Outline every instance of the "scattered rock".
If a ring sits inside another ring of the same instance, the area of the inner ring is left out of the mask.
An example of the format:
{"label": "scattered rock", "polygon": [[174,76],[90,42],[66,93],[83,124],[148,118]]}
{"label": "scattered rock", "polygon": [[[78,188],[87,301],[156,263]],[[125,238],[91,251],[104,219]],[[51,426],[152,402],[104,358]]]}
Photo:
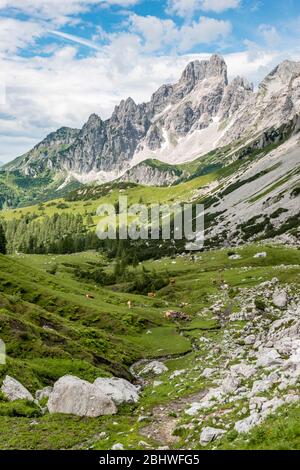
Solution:
{"label": "scattered rock", "polygon": [[53,387],[49,386],[47,387],[46,387],[41,390],[36,391],[35,396],[36,400],[39,401],[40,401],[46,398],[50,398],[49,397],[53,390]]}
{"label": "scattered rock", "polygon": [[259,424],[261,420],[261,416],[258,413],[254,412],[248,417],[235,423],[235,427],[234,425],[235,430],[239,433],[245,433],[249,432],[252,428]]}
{"label": "scattered rock", "polygon": [[201,375],[205,378],[209,378],[215,373],[216,369],[210,368],[205,368]]}
{"label": "scattered rock", "polygon": [[209,427],[206,427],[202,429],[202,430],[200,438],[200,445],[205,446],[211,442],[222,437],[222,436],[227,432],[222,429]]}
{"label": "scattered rock", "polygon": [[254,258],[265,258],[267,257],[267,253],[265,252],[260,252],[262,253],[258,253],[254,255]]}
{"label": "scattered rock", "polygon": [[53,391],[50,395],[47,406],[50,413],[56,413],[71,414],[79,416],[96,417],[103,415],[108,415],[115,414],[117,410],[115,403],[96,386],[84,380],[71,376],[64,376],[57,381],[54,385]]}
{"label": "scattered rock", "polygon": [[30,392],[19,382],[15,379],[7,375],[4,380],[1,389],[2,392],[6,397],[9,401],[23,400],[34,401],[34,399]]}
{"label": "scattered rock", "polygon": [[237,254],[234,254],[228,257],[230,258],[228,259],[233,260],[237,260],[241,259],[241,256]]}
{"label": "scattered rock", "polygon": [[274,365],[278,365],[282,364],[283,360],[280,357],[279,353],[274,349],[267,349],[268,348],[265,349],[259,353],[258,359],[256,363],[257,367],[269,367]]}
{"label": "scattered rock", "polygon": [[256,371],[256,367],[255,367],[252,365],[245,364],[243,363],[239,363],[241,364],[236,364],[232,366],[231,365],[230,371],[231,369],[231,374],[235,374],[244,376],[245,378],[249,378],[253,376],[254,375]]}
{"label": "scattered rock", "polygon": [[112,447],[112,450],[124,450],[124,448],[123,444],[119,443],[116,444],[115,443]]}
{"label": "scattered rock", "polygon": [[185,373],[187,371],[184,369],[180,370],[176,370],[170,375],[170,379],[176,378],[177,377]]}
{"label": "scattered rock", "polygon": [[283,290],[276,290],[273,295],[272,300],[273,303],[276,307],[281,308],[285,308],[288,302],[287,293]]}
{"label": "scattered rock", "polygon": [[155,388],[163,384],[163,382],[161,381],[154,381],[153,384],[153,388]]}
{"label": "scattered rock", "polygon": [[246,345],[253,345],[256,341],[256,337],[253,333],[253,335],[250,335],[245,338],[244,341]]}
{"label": "scattered rock", "polygon": [[197,415],[199,411],[202,407],[203,406],[199,403],[192,403],[190,407],[189,408],[185,410],[185,414],[190,415],[188,416],[193,416]]}

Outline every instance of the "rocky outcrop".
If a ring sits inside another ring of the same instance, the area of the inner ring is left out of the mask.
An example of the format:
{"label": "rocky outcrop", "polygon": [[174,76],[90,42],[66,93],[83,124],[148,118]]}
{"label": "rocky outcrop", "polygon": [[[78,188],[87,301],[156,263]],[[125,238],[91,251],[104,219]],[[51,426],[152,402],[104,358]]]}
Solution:
{"label": "rocky outcrop", "polygon": [[72,376],[64,376],[55,383],[47,404],[48,409],[51,414],[54,413],[71,414],[84,417],[96,417],[104,415],[111,415],[117,412],[116,406],[112,399],[103,393],[97,385],[88,382]]}
{"label": "rocky outcrop", "polygon": [[183,172],[174,167],[170,165],[163,165],[155,164],[151,161],[145,161],[135,166],[127,171],[120,179],[120,181],[128,182],[132,182],[143,185],[152,186],[169,186],[178,181],[180,178]]}
{"label": "rocky outcrop", "polygon": [[30,401],[34,401],[34,399],[30,392],[19,382],[15,379],[7,375],[4,380],[2,385],[1,390],[4,395],[9,401],[24,400]]}

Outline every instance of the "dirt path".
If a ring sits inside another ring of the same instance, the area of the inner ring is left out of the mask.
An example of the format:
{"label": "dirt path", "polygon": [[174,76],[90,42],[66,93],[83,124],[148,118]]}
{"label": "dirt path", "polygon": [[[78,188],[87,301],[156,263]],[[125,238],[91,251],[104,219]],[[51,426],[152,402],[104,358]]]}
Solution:
{"label": "dirt path", "polygon": [[172,435],[177,426],[178,420],[179,419],[171,414],[178,414],[190,404],[201,400],[206,393],[206,389],[186,397],[182,397],[168,403],[154,407],[152,410],[152,422],[148,425],[140,430],[139,433],[149,439],[152,439],[158,442],[163,446],[171,446],[179,441],[179,437]]}

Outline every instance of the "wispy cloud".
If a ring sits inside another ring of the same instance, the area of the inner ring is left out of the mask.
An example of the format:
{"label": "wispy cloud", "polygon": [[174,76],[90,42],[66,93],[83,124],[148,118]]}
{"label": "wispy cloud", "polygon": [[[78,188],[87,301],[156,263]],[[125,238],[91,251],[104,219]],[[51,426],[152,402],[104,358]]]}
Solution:
{"label": "wispy cloud", "polygon": [[95,50],[101,50],[101,47],[93,42],[89,40],[76,35],[71,34],[60,31],[51,30],[50,29],[49,34],[53,35],[74,43],[82,45]]}

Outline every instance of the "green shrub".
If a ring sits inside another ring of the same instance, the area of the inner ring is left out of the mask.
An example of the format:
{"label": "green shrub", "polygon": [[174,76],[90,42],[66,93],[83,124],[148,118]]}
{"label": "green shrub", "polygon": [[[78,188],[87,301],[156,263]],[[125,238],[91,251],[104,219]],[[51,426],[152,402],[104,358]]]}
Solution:
{"label": "green shrub", "polygon": [[255,306],[257,310],[261,311],[265,311],[266,309],[266,304],[264,300],[261,298],[259,297],[255,299]]}

